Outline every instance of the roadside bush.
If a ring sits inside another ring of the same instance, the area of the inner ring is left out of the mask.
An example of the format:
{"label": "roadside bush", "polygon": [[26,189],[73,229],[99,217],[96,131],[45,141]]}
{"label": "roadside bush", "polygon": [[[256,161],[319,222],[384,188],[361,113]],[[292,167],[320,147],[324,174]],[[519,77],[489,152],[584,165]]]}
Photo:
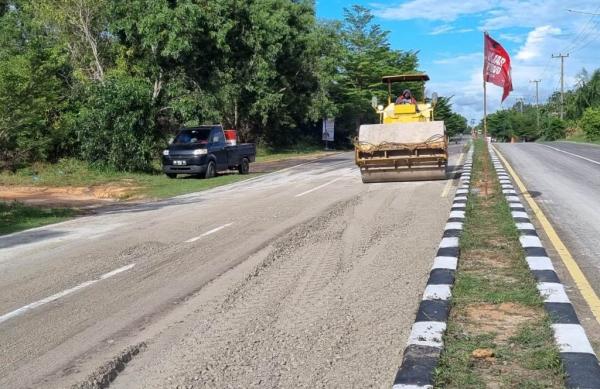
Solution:
{"label": "roadside bush", "polygon": [[563,120],[556,118],[552,117],[549,118],[543,131],[543,135],[545,140],[554,141],[552,140],[564,139],[566,135],[566,124]]}
{"label": "roadside bush", "polygon": [[147,171],[152,170],[152,160],[157,157],[162,137],[155,124],[152,97],[152,86],[145,80],[123,75],[107,77],[104,84],[97,83],[91,86],[89,91],[87,103],[83,105],[76,123],[76,130],[80,147],[81,159],[97,165],[104,166],[121,171]]}
{"label": "roadside bush", "polygon": [[40,48],[38,51],[29,51],[23,54],[10,56],[0,57],[0,169],[15,169],[23,164],[38,160],[51,159],[64,142],[64,135],[66,131],[58,119],[67,107],[68,102],[61,94],[64,82],[60,79],[62,70],[60,59],[55,57]]}
{"label": "roadside bush", "polygon": [[581,126],[588,140],[600,140],[600,107],[597,108],[591,107],[585,110],[583,115],[581,119]]}

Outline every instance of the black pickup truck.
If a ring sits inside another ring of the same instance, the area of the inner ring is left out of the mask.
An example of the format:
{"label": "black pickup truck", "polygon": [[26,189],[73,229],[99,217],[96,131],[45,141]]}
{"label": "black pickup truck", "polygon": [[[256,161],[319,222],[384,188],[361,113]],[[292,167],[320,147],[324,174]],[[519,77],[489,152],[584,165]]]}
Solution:
{"label": "black pickup truck", "polygon": [[256,148],[254,144],[229,145],[226,141],[222,125],[211,125],[197,127],[180,129],[168,148],[163,150],[162,163],[164,173],[170,178],[176,178],[178,174],[190,174],[202,176],[206,178],[214,177],[219,171],[238,170],[240,174],[248,174],[250,162],[255,162]]}

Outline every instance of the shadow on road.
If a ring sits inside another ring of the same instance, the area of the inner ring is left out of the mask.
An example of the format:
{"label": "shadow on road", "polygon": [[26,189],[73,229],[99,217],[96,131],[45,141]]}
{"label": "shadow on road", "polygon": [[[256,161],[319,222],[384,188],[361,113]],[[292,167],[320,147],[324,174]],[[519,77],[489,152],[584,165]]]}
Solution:
{"label": "shadow on road", "polygon": [[63,231],[56,231],[41,229],[43,230],[26,231],[18,234],[14,236],[10,236],[0,237],[0,249],[4,249],[39,241],[54,238],[65,235],[69,232]]}

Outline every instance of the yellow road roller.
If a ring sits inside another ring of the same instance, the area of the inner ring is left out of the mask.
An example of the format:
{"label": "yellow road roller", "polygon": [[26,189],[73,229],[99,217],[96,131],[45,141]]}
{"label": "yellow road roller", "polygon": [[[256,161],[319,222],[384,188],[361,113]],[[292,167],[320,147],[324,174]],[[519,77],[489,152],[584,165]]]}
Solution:
{"label": "yellow road roller", "polygon": [[[414,98],[401,96],[396,100],[392,100],[392,83],[421,82],[424,90],[424,83],[430,79],[427,74],[406,74],[382,77],[382,82],[388,85],[388,106],[378,105],[374,98],[373,105],[380,117],[380,124],[361,125],[355,144],[355,160],[361,172],[363,183],[403,181],[438,180],[447,178],[448,150],[448,142],[444,122],[434,120],[434,112],[437,96],[433,95],[429,102],[423,101],[417,102]],[[425,93],[421,93],[424,99]]]}

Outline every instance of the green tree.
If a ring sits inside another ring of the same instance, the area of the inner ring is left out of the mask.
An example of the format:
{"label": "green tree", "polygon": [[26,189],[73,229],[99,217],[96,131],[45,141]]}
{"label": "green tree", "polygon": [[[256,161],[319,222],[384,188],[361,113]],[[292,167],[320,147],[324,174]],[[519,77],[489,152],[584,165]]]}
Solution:
{"label": "green tree", "polygon": [[[345,130],[348,135],[355,134],[361,124],[377,122],[378,118],[371,106],[372,95],[378,97],[380,101],[385,101],[387,97],[387,88],[381,81],[382,76],[403,73],[416,72],[418,64],[416,52],[405,52],[391,49],[388,38],[390,32],[382,30],[381,26],[373,23],[373,16],[369,9],[356,5],[343,11],[345,16],[342,26],[341,39],[345,51],[340,66],[340,72],[338,82],[338,88],[334,91],[341,118],[338,122],[338,128]],[[411,88],[420,99],[421,84],[417,82],[412,84],[395,84],[393,92],[394,96],[400,94],[403,88]]]}
{"label": "green tree", "polygon": [[543,135],[545,140],[553,141],[555,140],[564,139],[566,135],[566,123],[562,120],[556,117],[547,117],[545,123],[544,122]]}
{"label": "green tree", "polygon": [[43,27],[36,23],[31,12],[19,2],[6,2],[0,20],[0,157],[10,169],[29,161],[48,159],[55,159],[71,150],[61,118],[68,105],[68,88],[70,70],[64,53],[57,45],[51,34],[45,34]]}
{"label": "green tree", "polygon": [[590,107],[585,110],[581,119],[581,125],[583,129],[588,140],[600,140],[600,107]]}
{"label": "green tree", "polygon": [[81,156],[89,162],[119,170],[151,170],[151,163],[157,154],[157,146],[161,138],[153,120],[154,116],[151,91],[152,85],[146,80],[126,75],[113,75],[109,74],[102,84],[98,83],[92,84],[88,93],[88,99],[79,111],[76,121],[76,131],[81,149]]}
{"label": "green tree", "polygon": [[467,130],[467,119],[458,113],[453,112],[451,101],[452,97],[439,97],[437,102],[434,107],[434,119],[444,121],[444,122],[448,136],[451,137],[462,133]]}
{"label": "green tree", "polygon": [[25,2],[38,23],[51,30],[58,42],[70,55],[69,61],[74,70],[77,77],[84,79],[96,80],[102,82],[105,76],[106,70],[112,60],[112,39],[107,30],[109,15],[109,0],[37,0],[31,3]]}

